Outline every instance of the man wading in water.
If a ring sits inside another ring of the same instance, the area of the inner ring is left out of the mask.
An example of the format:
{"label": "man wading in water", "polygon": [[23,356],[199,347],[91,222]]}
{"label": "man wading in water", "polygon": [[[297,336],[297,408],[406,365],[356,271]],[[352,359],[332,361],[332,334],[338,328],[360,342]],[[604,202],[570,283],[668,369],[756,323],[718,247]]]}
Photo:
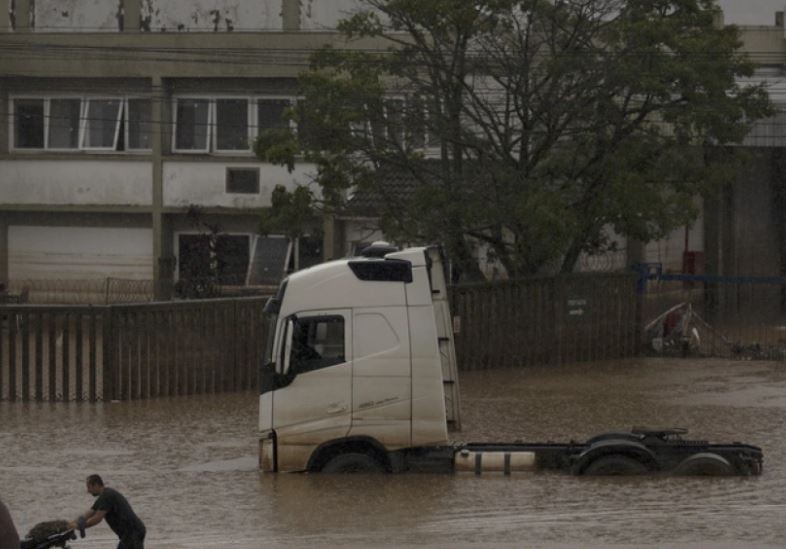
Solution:
{"label": "man wading in water", "polygon": [[100,476],[95,474],[87,477],[87,491],[92,495],[97,498],[91,509],[69,524],[69,528],[73,529],[78,527],[79,520],[84,519],[86,528],[94,526],[105,519],[109,526],[120,539],[118,549],[144,549],[145,526],[133,510],[124,496],[117,491],[109,487],[105,487]]}

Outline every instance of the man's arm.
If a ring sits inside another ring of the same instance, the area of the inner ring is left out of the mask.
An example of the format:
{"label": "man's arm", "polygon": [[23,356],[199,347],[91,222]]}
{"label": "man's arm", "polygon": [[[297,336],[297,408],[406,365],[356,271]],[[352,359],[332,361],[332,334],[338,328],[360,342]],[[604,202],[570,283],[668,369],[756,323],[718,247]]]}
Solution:
{"label": "man's arm", "polygon": [[68,524],[68,529],[74,529],[78,528],[80,518],[85,521],[84,528],[89,528],[101,522],[104,518],[107,512],[103,510],[96,511],[91,508],[76,519]]}

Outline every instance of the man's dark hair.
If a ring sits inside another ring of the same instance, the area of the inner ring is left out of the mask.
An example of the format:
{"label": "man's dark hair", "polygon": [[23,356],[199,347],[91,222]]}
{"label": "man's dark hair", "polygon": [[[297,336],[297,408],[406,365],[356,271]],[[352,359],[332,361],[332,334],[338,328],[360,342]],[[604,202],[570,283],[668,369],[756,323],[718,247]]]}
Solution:
{"label": "man's dark hair", "polygon": [[92,484],[102,486],[104,485],[102,478],[97,474],[92,474],[88,476],[86,480],[88,484]]}

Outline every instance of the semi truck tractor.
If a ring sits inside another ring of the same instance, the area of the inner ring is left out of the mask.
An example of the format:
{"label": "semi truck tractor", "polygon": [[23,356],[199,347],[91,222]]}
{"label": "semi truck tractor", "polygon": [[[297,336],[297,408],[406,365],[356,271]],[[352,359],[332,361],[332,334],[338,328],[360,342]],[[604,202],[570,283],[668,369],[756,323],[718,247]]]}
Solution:
{"label": "semi truck tractor", "polygon": [[438,247],[416,247],[399,250],[382,242],[365,248],[361,256],[332,261],[290,274],[265,306],[266,338],[265,359],[260,367],[259,446],[260,468],[267,472],[456,472],[508,474],[549,468],[578,475],[601,474],[760,475],[764,458],[760,447],[739,443],[720,444],[686,439],[684,428],[632,428],[630,432],[602,433],[583,442],[552,443],[466,443],[451,440],[462,426],[457,366],[443,257]]}

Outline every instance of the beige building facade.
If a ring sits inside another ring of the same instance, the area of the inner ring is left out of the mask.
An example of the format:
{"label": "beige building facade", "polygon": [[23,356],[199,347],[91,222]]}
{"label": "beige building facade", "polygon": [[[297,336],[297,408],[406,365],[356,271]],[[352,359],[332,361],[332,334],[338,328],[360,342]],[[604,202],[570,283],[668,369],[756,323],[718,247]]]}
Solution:
{"label": "beige building facade", "polygon": [[[280,235],[259,235],[259,215],[270,206],[270,193],[277,184],[289,188],[309,182],[314,167],[301,163],[294,172],[257,160],[249,145],[260,131],[281,124],[281,111],[297,103],[297,75],[307,67],[308,54],[328,43],[361,48],[371,45],[360,41],[345,45],[335,29],[337,22],[357,8],[358,0],[196,0],[190,3],[153,0],[0,0],[0,245],[0,280],[116,278],[153,281],[156,298],[170,298],[175,284],[189,268],[221,259],[223,283],[241,286],[271,284],[287,269],[325,258],[340,257],[381,236],[372,217],[326,219],[320,240],[295,244]],[[633,246],[620,239],[620,252],[609,257],[581,258],[581,270],[614,270],[634,260],[661,262],[667,270],[681,271],[684,251],[704,253],[716,263],[730,256],[722,209],[715,204],[709,226],[705,218],[662,241]],[[769,81],[776,105],[786,103],[786,84],[783,76],[786,48],[782,15],[769,26],[741,28],[745,50],[759,66],[756,79]],[[758,124],[745,145],[772,150],[783,146],[785,115]],[[218,242],[208,258],[199,244],[210,230],[219,230]]]}
{"label": "beige building facade", "polygon": [[[311,166],[300,164],[294,172],[257,160],[250,144],[262,130],[282,124],[281,113],[297,101],[297,75],[306,67],[309,54],[325,44],[337,43],[336,22],[355,8],[355,0],[201,0],[193,2],[166,2],[162,0],[0,0],[0,152],[0,280],[112,278],[154,280],[156,297],[167,298],[182,272],[202,262],[221,261],[223,282],[232,285],[268,284],[280,277],[288,262],[290,269],[309,253],[329,257],[341,253],[328,245],[295,246],[279,235],[259,236],[259,214],[270,205],[270,193],[277,184],[290,188],[309,181]],[[212,229],[219,229],[218,242],[211,254],[227,257],[207,257],[197,244]]]}

